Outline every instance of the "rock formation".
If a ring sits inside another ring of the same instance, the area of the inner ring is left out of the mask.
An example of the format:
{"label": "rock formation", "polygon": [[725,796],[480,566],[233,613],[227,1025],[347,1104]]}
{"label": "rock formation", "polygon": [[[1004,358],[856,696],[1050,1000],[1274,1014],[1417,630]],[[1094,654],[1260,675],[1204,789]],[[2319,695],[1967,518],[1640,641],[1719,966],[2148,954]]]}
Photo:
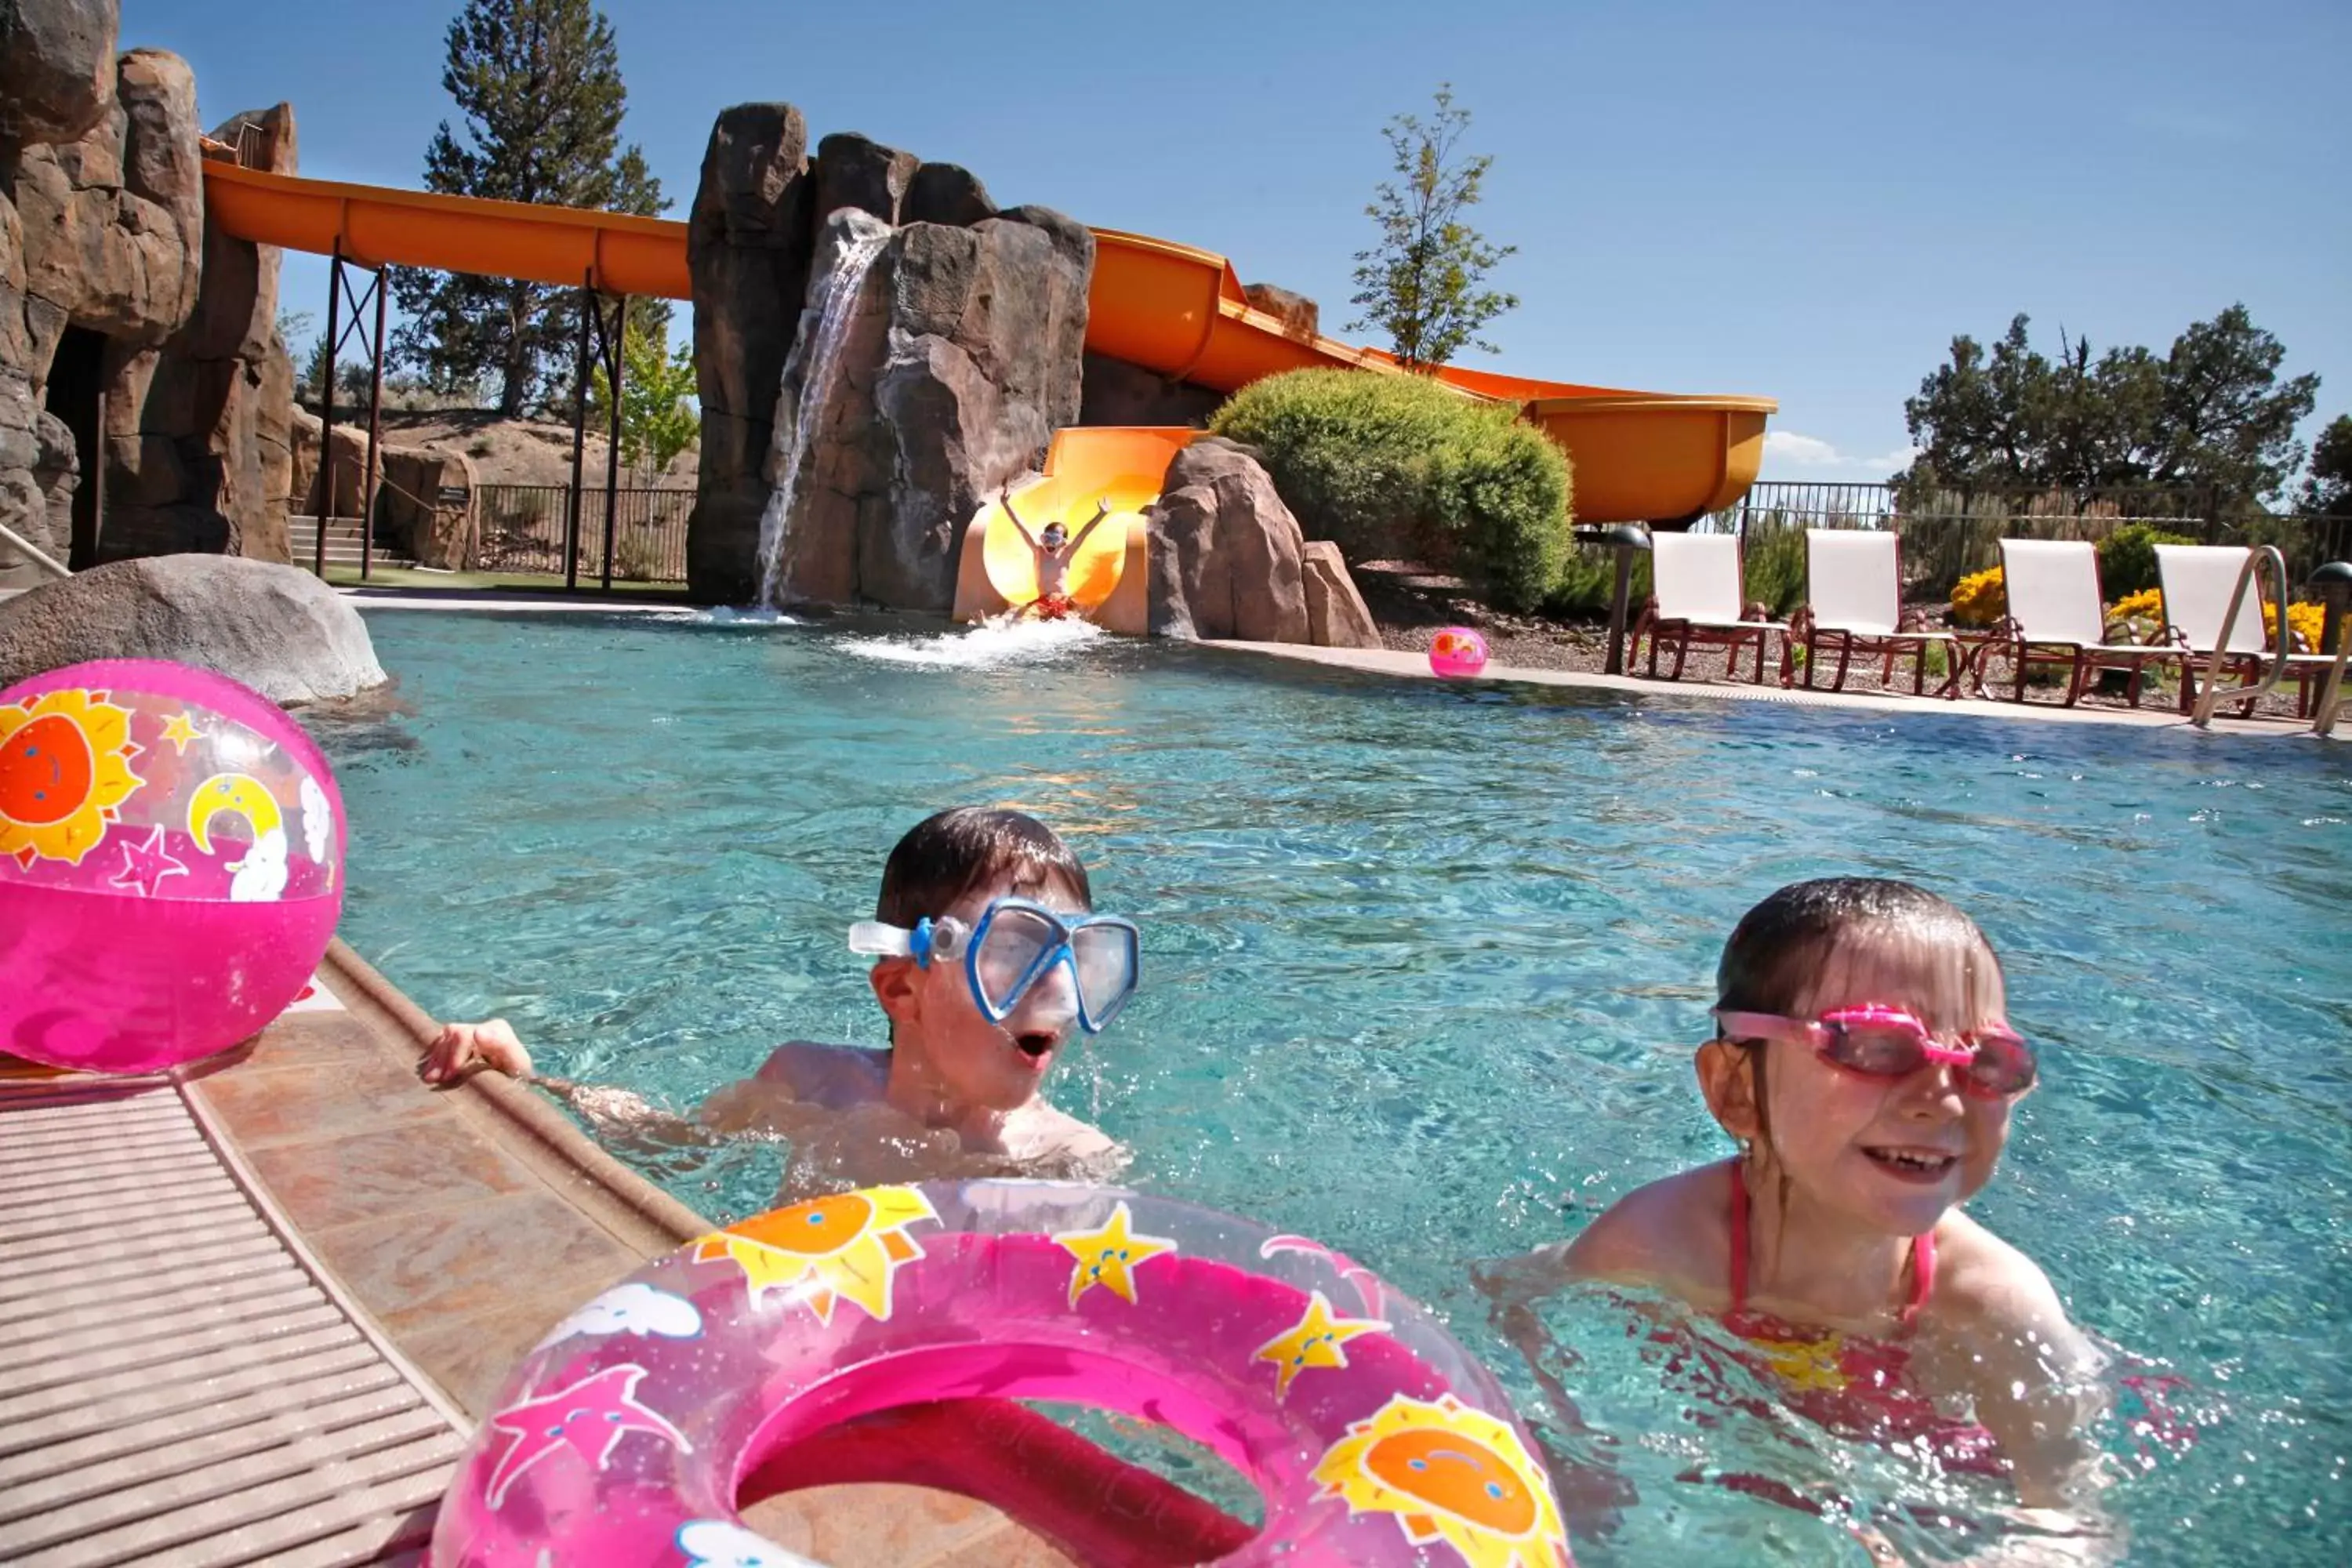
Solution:
{"label": "rock formation", "polygon": [[[69,564],[174,550],[226,551],[283,560],[292,372],[275,327],[277,256],[206,229],[194,81],[184,61],[158,50],[113,55],[116,9],[104,0],[0,0],[0,98],[8,116],[0,147],[0,521]],[[291,113],[283,106],[224,126],[262,167],[291,169],[295,153]],[[30,566],[0,544],[0,585],[40,580]]]}
{"label": "rock formation", "polygon": [[0,604],[0,688],[44,670],[98,658],[150,658],[189,663],[240,680],[278,702],[289,704],[347,698],[386,682],[364,624],[351,604],[316,577],[290,566],[230,558],[181,554],[105,564],[47,584]]}
{"label": "rock formation", "polygon": [[[789,601],[885,605],[944,613],[950,606],[960,530],[985,496],[1041,461],[1054,427],[1077,422],[1093,236],[1086,227],[1044,207],[997,208],[971,174],[847,134],[825,137],[812,166],[799,113],[782,104],[727,110],[713,134],[691,235],[704,413],[701,489],[688,540],[692,590],[702,599],[750,600],[759,579],[759,520],[772,488],[790,483],[777,521],[786,532],[779,595]],[[861,233],[880,246],[860,289],[833,288],[835,259]],[[797,278],[798,322],[778,321],[776,292]],[[760,266],[726,237],[740,230],[756,236]],[[753,468],[743,441],[762,436],[764,462]],[[828,329],[819,305],[831,294],[840,318]]]}
{"label": "rock formation", "polygon": [[690,592],[704,603],[748,604],[758,589],[760,524],[770,496],[766,468],[782,374],[809,284],[815,198],[808,166],[806,126],[799,110],[784,104],[744,104],[722,111],[712,130],[688,224],[701,429],[697,504],[688,527],[688,563]]}
{"label": "rock formation", "polygon": [[1383,646],[1378,628],[1332,542],[1304,541],[1298,524],[1250,447],[1213,436],[1194,440],[1170,465],[1161,494],[1146,517],[1150,531],[1148,627],[1152,635],[1185,638],[1252,640],[1376,648]]}

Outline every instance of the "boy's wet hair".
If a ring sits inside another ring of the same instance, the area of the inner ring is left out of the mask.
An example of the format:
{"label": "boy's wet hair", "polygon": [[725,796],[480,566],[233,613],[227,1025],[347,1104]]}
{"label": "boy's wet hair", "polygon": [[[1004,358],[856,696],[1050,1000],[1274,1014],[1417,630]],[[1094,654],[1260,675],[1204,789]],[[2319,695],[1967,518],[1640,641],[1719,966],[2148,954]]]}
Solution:
{"label": "boy's wet hair", "polygon": [[936,919],[976,888],[994,883],[1024,896],[1036,897],[1058,880],[1087,909],[1093,908],[1090,886],[1085,867],[1060,837],[1033,817],[1014,810],[967,806],[942,811],[919,823],[901,838],[885,864],[876,918],[887,924],[910,929],[919,919]]}
{"label": "boy's wet hair", "polygon": [[1964,911],[1935,893],[1898,879],[1834,877],[1796,883],[1774,892],[1746,913],[1725,945],[1717,968],[1717,1006],[1724,1009],[1790,1016],[1817,985],[1834,961],[1906,950],[1934,971],[1944,1005],[1965,1009],[2000,983],[2000,964],[1982,931]]}

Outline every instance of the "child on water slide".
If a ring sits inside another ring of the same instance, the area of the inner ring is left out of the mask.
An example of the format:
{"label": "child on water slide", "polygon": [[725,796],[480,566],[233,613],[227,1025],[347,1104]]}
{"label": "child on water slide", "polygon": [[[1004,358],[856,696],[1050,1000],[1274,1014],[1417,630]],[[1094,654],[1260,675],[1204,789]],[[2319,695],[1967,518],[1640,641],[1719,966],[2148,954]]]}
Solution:
{"label": "child on water slide", "polygon": [[1066,592],[1068,566],[1087,537],[1112,512],[1108,498],[1098,498],[1097,513],[1072,538],[1061,520],[1047,522],[1041,536],[1033,534],[1013,509],[1009,485],[1001,494],[1001,503],[1006,514],[1033,552],[1037,597],[1016,610],[1016,615],[1048,620],[1066,619],[1078,609]]}

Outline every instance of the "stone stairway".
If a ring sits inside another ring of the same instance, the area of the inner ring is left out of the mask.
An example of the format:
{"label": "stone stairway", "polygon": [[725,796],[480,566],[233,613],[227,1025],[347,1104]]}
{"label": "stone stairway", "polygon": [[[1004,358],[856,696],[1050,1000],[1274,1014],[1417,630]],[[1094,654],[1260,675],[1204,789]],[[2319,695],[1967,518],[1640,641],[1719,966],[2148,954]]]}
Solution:
{"label": "stone stairway", "polygon": [[[341,517],[328,520],[326,527],[326,565],[356,571],[362,563],[362,542],[359,520]],[[292,563],[307,569],[314,563],[320,521],[317,517],[296,514],[289,517],[289,534]],[[372,553],[373,565],[412,568],[417,564],[412,558],[388,548],[379,539]]]}

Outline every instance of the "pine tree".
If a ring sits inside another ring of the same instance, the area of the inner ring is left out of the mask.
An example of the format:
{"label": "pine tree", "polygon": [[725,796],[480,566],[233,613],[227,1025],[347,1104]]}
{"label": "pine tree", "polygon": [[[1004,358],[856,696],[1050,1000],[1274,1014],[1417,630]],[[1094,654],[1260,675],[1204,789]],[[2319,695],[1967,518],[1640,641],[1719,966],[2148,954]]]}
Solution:
{"label": "pine tree", "polygon": [[[443,121],[426,153],[425,187],[435,192],[651,216],[668,206],[637,147],[618,142],[626,101],[612,25],[589,0],[468,0],[449,28],[443,84],[464,116],[462,135]],[[395,300],[409,320],[395,335],[398,357],[423,369],[436,388],[453,390],[495,377],[500,415],[519,416],[572,368],[579,290],[515,280],[398,268],[392,278]]]}

